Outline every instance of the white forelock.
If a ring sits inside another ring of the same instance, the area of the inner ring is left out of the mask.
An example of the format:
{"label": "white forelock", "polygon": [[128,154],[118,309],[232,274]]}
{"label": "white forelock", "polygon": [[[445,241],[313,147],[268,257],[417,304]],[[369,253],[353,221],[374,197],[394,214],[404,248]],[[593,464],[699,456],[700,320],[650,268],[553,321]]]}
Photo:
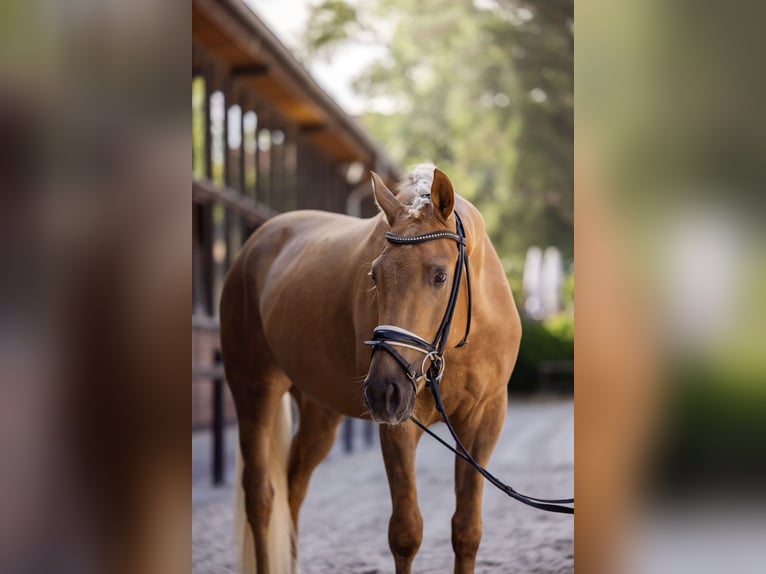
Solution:
{"label": "white forelock", "polygon": [[409,179],[413,189],[415,191],[419,194],[429,194],[433,183],[434,171],[437,167],[431,163],[422,163],[414,167],[409,174]]}
{"label": "white forelock", "polygon": [[417,217],[424,206],[430,203],[430,199],[424,196],[430,193],[431,188],[433,181],[435,165],[431,163],[422,163],[414,167],[408,175],[408,181],[410,189],[415,193],[415,197],[408,209],[408,215]]}

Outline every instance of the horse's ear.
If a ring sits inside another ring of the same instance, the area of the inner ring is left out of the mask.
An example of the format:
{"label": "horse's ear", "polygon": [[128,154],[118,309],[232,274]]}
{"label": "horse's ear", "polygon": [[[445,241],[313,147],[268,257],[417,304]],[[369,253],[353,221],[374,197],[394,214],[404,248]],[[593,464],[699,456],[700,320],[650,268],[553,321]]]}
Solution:
{"label": "horse's ear", "polygon": [[398,215],[402,212],[403,206],[385,184],[377,173],[371,171],[372,185],[374,197],[376,203],[384,213],[388,222],[389,226],[392,226]]}
{"label": "horse's ear", "polygon": [[435,167],[433,181],[430,193],[435,215],[445,224],[453,211],[455,202],[453,186],[447,175]]}

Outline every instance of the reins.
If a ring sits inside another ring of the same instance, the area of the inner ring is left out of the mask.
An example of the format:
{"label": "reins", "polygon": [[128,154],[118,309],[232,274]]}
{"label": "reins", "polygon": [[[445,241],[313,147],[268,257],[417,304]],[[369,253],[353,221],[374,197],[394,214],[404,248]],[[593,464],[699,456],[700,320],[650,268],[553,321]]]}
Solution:
{"label": "reins", "polygon": [[[380,349],[390,354],[401,366],[417,394],[419,381],[425,378],[426,386],[430,387],[436,406],[457,446],[453,447],[414,417],[409,418],[421,429],[471,465],[491,484],[519,502],[538,509],[557,513],[574,514],[574,508],[565,505],[574,503],[574,499],[542,499],[524,495],[498,479],[472,457],[458,436],[450,421],[443,403],[440,386],[445,367],[444,352],[455,312],[463,273],[465,269],[468,305],[465,333],[456,348],[467,344],[471,323],[472,298],[465,229],[458,214],[454,212],[456,223],[456,233],[448,231],[438,231],[412,236],[401,236],[388,231],[385,235],[389,242],[402,245],[423,243],[431,240],[447,239],[455,241],[458,247],[458,256],[447,308],[433,341],[429,342],[414,333],[400,327],[389,325],[380,325],[375,328],[371,340],[364,343],[373,347],[373,353]],[[424,354],[419,375],[415,367],[407,361],[394,347],[408,348]]]}

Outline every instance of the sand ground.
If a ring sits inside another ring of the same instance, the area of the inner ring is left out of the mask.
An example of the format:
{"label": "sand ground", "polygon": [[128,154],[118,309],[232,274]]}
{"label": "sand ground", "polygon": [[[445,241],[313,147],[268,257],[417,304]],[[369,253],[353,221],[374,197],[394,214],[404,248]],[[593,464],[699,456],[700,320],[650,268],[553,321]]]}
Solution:
{"label": "sand ground", "polygon": [[[390,507],[387,481],[378,445],[366,449],[359,444],[353,454],[346,454],[337,446],[315,473],[301,514],[300,537],[300,573],[305,574],[381,574],[395,571],[387,542],[387,529]],[[511,399],[504,430],[489,466],[492,472],[521,492],[538,497],[569,497],[573,492],[573,404],[570,398]],[[573,571],[573,517],[552,514],[525,507],[487,484],[483,504],[484,533],[477,561],[476,574],[568,573]],[[233,486],[213,488],[209,486],[209,437],[207,433],[193,434],[192,447],[194,463],[192,545],[193,574],[227,574],[235,572],[236,559],[233,547]],[[454,506],[453,483],[453,455],[426,435],[418,448],[417,465],[419,502],[424,521],[424,538],[412,571],[423,574],[449,573],[453,568],[450,538],[450,521]],[[237,433],[233,430],[227,436],[228,460],[232,465]],[[443,424],[433,428],[446,437]],[[227,475],[230,483],[234,472],[230,469]]]}

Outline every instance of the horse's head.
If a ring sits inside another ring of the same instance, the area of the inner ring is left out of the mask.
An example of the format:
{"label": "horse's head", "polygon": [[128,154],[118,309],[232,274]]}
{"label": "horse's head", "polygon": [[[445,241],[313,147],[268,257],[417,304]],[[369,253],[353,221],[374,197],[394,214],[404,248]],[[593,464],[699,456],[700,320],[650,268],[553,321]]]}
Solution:
{"label": "horse's head", "polygon": [[[444,316],[449,300],[458,254],[454,241],[436,240],[413,244],[401,244],[388,242],[380,255],[372,262],[370,276],[376,290],[378,310],[378,324],[403,329],[429,342],[433,341]],[[435,168],[432,175],[403,190],[398,199],[376,174],[372,174],[375,199],[383,214],[391,232],[399,236],[412,236],[432,232],[455,230],[454,206],[455,196],[451,182],[444,173]],[[399,344],[394,349],[411,368],[409,377],[404,365],[390,352],[374,352],[364,384],[365,401],[373,420],[390,424],[398,424],[408,419],[412,413],[417,395],[424,387],[423,371],[430,363],[421,351]]]}

